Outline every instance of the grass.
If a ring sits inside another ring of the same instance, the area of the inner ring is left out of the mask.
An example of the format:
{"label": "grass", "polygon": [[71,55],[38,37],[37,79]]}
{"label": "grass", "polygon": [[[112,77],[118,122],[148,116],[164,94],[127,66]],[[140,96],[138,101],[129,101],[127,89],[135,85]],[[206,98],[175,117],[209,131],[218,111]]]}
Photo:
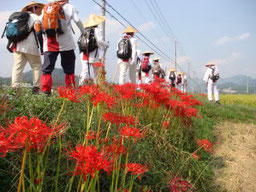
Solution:
{"label": "grass", "polygon": [[[214,143],[215,139],[213,128],[216,124],[223,121],[244,122],[251,122],[255,123],[255,118],[256,112],[254,108],[241,105],[225,104],[221,106],[207,102],[205,98],[199,95],[196,97],[203,102],[203,106],[197,107],[199,118],[193,118],[184,124],[180,118],[170,115],[170,124],[167,129],[162,129],[162,124],[168,111],[164,107],[154,108],[146,108],[137,109],[130,106],[134,101],[131,103],[123,103],[119,106],[109,111],[113,111],[132,115],[140,120],[138,126],[147,131],[145,138],[133,145],[129,159],[130,161],[145,164],[151,169],[144,174],[141,180],[137,179],[134,186],[134,191],[138,191],[140,188],[149,189],[152,191],[169,191],[168,184],[170,178],[180,176],[193,184],[197,191],[217,191],[213,185],[214,175],[213,171],[214,161],[210,154],[201,150],[197,153],[202,156],[201,161],[191,158],[192,153],[198,149],[196,139],[207,139]],[[42,120],[46,122],[55,122],[62,105],[63,100],[56,96],[48,97],[41,95],[34,96],[27,90],[23,90],[20,95],[16,96],[12,90],[2,90],[2,94],[10,100],[7,110],[0,116],[0,125],[4,127],[13,122],[16,117],[25,115],[29,117],[37,116]],[[86,100],[81,103],[66,102],[60,121],[68,123],[68,128],[63,138],[63,149],[64,153],[62,154],[59,181],[59,191],[65,191],[65,185],[70,179],[70,171],[73,167],[71,163],[66,156],[65,151],[83,141],[85,134],[85,130],[88,123],[87,114],[93,109],[91,103]],[[0,158],[0,191],[16,191],[16,185],[18,181],[18,168],[20,167],[21,151],[17,153],[11,153],[4,159]],[[57,171],[56,167],[57,161],[56,157],[59,151],[58,145],[52,145],[49,151],[49,159],[45,179],[45,184],[44,191],[54,191],[54,177]],[[108,127],[107,123],[98,119],[106,108],[95,107],[92,118],[90,129],[96,131],[99,123],[104,135]],[[102,174],[100,179],[101,187],[101,191],[107,191],[111,181],[107,174]],[[117,133],[117,126],[111,126],[111,136]],[[74,186],[78,184],[79,178],[75,177]],[[28,170],[25,170],[26,175],[29,175]],[[89,104],[91,108],[87,108]]]}

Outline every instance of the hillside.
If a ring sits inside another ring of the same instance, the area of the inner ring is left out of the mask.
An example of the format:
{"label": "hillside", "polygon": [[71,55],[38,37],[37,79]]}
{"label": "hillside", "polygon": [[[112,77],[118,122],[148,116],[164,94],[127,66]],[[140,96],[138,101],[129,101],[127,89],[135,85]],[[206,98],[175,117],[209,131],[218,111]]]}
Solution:
{"label": "hillside", "polygon": [[[63,70],[59,68],[55,68],[55,69],[52,74],[54,86],[58,86],[66,84],[65,83],[65,76]],[[29,71],[24,73],[24,74],[23,78],[25,83],[32,84],[33,80],[32,75],[32,70]],[[11,83],[11,77],[6,78],[0,77],[0,82],[1,82],[5,85],[10,85]],[[78,80],[78,77],[75,78]]]}

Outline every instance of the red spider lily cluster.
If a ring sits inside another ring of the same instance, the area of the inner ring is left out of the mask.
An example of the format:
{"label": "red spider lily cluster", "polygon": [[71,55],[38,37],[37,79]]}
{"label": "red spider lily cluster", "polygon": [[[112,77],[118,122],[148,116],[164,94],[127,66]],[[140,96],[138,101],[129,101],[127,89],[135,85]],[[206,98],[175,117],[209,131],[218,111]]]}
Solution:
{"label": "red spider lily cluster", "polygon": [[213,143],[212,143],[207,139],[203,139],[201,140],[197,140],[197,143],[199,147],[204,149],[204,151],[212,153],[213,152],[212,149]]}
{"label": "red spider lily cluster", "polygon": [[140,180],[141,178],[141,177],[144,173],[148,171],[148,170],[149,169],[144,166],[140,164],[136,163],[131,163],[127,164],[127,172],[131,172],[132,175],[137,175]]}
{"label": "red spider lily cluster", "polygon": [[176,177],[172,179],[169,182],[169,187],[171,192],[192,192],[194,190],[192,186],[193,185],[188,182],[189,181],[184,180],[180,177]]}
{"label": "red spider lily cluster", "polygon": [[75,160],[77,165],[74,172],[75,175],[79,175],[83,176],[84,180],[86,181],[89,174],[92,178],[95,176],[96,172],[103,170],[109,173],[113,170],[111,161],[109,161],[106,157],[105,159],[104,153],[98,151],[98,149],[94,146],[86,146],[78,145],[75,149],[75,150],[70,151],[70,155],[69,153],[70,158],[74,159]]}
{"label": "red spider lily cluster", "polygon": [[78,102],[78,103],[80,102],[81,94],[79,94],[79,92],[71,87],[58,87],[58,91],[60,99],[61,98],[65,98],[73,102]]}
{"label": "red spider lily cluster", "polygon": [[103,115],[104,121],[108,121],[113,124],[117,124],[116,125],[118,128],[121,123],[128,125],[135,125],[135,121],[134,117],[130,115],[124,116],[122,116],[118,114],[110,112],[108,112]]}
{"label": "red spider lily cluster", "polygon": [[126,136],[129,140],[131,138],[135,143],[137,140],[138,139],[142,139],[140,138],[144,137],[145,133],[140,131],[139,129],[133,127],[129,127],[125,126],[120,130],[120,135],[126,138]]}
{"label": "red spider lily cluster", "polygon": [[33,117],[29,120],[27,116],[22,116],[24,117],[17,117],[14,121],[14,123],[10,124],[8,128],[4,129],[1,130],[0,135],[0,155],[5,156],[7,152],[13,152],[17,150],[25,147],[29,151],[33,149],[36,151],[42,152],[43,149],[47,142],[50,138],[64,130],[65,127],[64,124],[57,126],[54,127],[48,126],[44,123],[37,117]]}

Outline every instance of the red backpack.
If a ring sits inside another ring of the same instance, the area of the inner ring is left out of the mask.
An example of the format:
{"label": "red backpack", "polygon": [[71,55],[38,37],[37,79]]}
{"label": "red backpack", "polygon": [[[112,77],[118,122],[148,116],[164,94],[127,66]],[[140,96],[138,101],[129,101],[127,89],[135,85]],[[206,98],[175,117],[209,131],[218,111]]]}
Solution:
{"label": "red backpack", "polygon": [[149,57],[144,57],[141,67],[141,70],[146,73],[148,73],[150,71],[151,67],[151,65],[149,63]]}

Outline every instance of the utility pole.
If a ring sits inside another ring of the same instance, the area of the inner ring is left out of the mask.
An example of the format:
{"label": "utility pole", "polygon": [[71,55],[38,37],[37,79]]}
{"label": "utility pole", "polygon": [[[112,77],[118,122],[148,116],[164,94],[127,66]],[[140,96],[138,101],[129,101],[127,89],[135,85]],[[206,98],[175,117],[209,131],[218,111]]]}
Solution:
{"label": "utility pole", "polygon": [[176,50],[176,39],[175,41],[175,68],[177,71],[177,63],[176,59],[177,55]]}
{"label": "utility pole", "polygon": [[190,64],[192,63],[188,62],[188,77],[187,75],[188,81],[188,91],[190,88],[190,80],[191,82],[190,77]]}
{"label": "utility pole", "polygon": [[[106,10],[105,12],[106,7],[106,3],[105,5],[106,1],[107,0],[102,0],[102,16],[105,16],[106,14]],[[102,24],[103,30],[103,39],[105,42],[105,20]]]}

